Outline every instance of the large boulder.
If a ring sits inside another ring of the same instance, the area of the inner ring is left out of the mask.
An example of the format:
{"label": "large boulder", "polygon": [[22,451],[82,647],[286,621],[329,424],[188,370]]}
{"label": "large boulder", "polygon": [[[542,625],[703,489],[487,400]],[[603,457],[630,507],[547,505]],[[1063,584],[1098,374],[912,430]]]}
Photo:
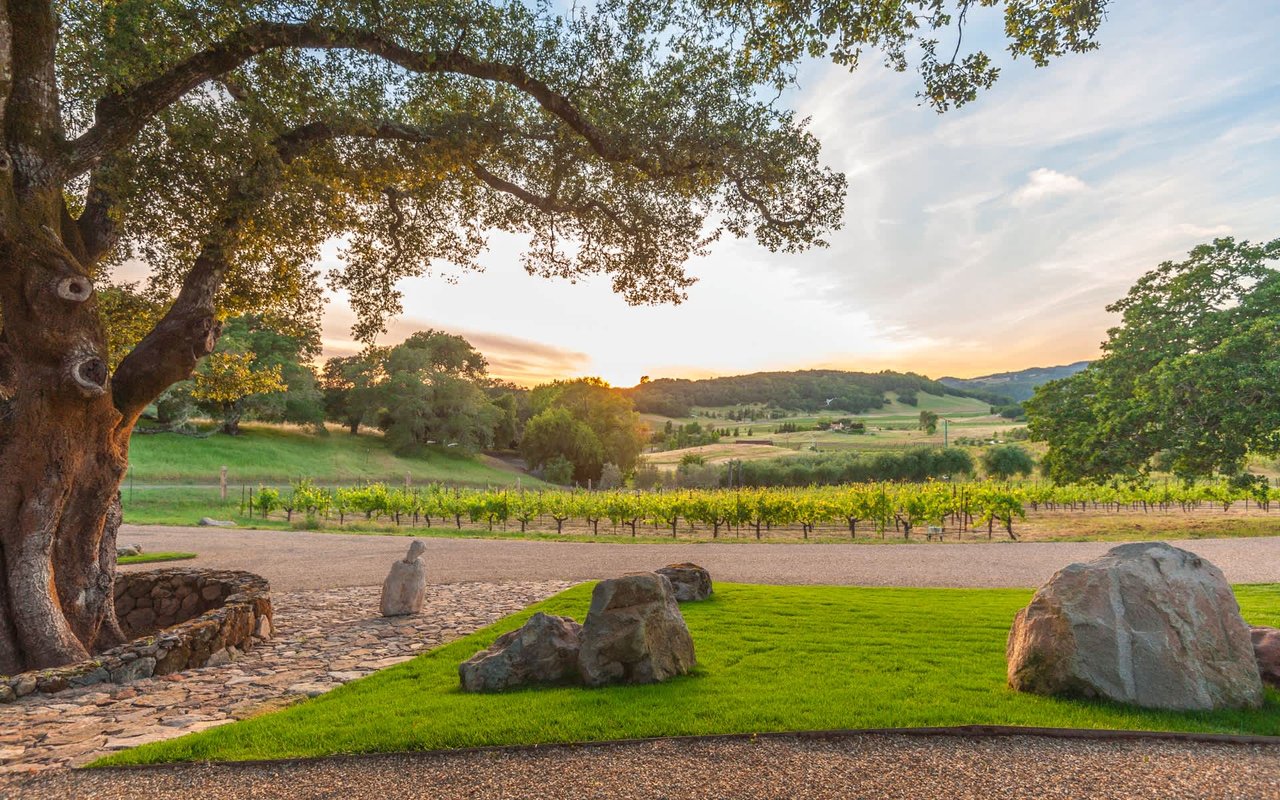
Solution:
{"label": "large boulder", "polygon": [[696,664],[693,641],[679,609],[671,582],[665,576],[655,573],[638,573],[602,581],[595,587],[584,627],[578,665],[583,682],[593,687],[611,683],[656,683],[687,672]]}
{"label": "large boulder", "polygon": [[668,578],[672,585],[678,602],[696,601],[705,600],[711,595],[713,590],[711,578],[708,571],[704,568],[692,563],[679,563],[660,568],[655,572]]}
{"label": "large boulder", "polygon": [[550,615],[540,612],[533,615],[520,629],[503,634],[488,648],[478,652],[459,666],[460,681],[464,690],[472,692],[498,691],[531,683],[556,683],[577,680],[582,626],[571,618]]}
{"label": "large boulder", "polygon": [[1251,634],[1253,649],[1262,682],[1280,690],[1280,629],[1265,627],[1251,627]]}
{"label": "large boulder", "polygon": [[1008,682],[1013,689],[1039,694],[1096,697],[1153,709],[1200,710],[1261,706],[1263,691],[1250,637],[1235,598],[1220,570],[1195,554],[1161,543],[1137,543],[1118,546],[1093,562],[1073,564],[1056,573],[1016,616],[1007,643]]}
{"label": "large boulder", "polygon": [[427,581],[426,566],[421,556],[425,551],[425,543],[414,539],[405,558],[392,564],[391,570],[383,585],[380,604],[382,616],[401,616],[419,613],[424,605]]}

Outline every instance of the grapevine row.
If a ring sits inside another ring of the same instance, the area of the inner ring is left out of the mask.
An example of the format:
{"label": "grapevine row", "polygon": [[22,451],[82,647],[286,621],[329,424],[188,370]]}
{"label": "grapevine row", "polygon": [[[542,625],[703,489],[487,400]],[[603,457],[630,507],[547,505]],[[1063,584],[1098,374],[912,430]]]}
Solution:
{"label": "grapevine row", "polygon": [[558,534],[570,520],[580,521],[597,534],[602,520],[635,536],[640,525],[651,525],[676,537],[683,521],[688,527],[708,529],[716,539],[724,529],[746,530],[761,539],[763,531],[799,526],[807,539],[818,525],[841,525],[855,538],[860,531],[883,536],[889,529],[907,538],[923,527],[931,537],[945,525],[959,531],[985,526],[989,536],[997,526],[1015,540],[1014,524],[1030,510],[1060,511],[1100,509],[1191,510],[1209,504],[1227,509],[1240,502],[1269,510],[1271,501],[1280,499],[1280,489],[1239,488],[1224,482],[1156,487],[1123,487],[983,482],[960,484],[866,483],[832,487],[681,490],[664,492],[547,490],[542,491],[454,489],[439,484],[411,490],[394,488],[378,483],[346,488],[326,488],[301,480],[285,492],[267,486],[249,496],[248,512],[264,517],[282,511],[290,521],[296,513],[312,520],[390,520],[396,524],[433,525],[433,521],[461,528],[464,521],[493,528],[518,525],[522,533],[535,523],[554,524]]}

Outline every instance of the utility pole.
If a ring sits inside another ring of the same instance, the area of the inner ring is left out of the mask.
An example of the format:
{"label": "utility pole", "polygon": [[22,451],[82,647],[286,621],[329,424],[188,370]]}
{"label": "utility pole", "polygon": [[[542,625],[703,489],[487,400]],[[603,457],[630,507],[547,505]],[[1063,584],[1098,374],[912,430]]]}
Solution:
{"label": "utility pole", "polygon": [[945,419],[942,420],[944,429],[944,448],[949,447],[949,420]]}

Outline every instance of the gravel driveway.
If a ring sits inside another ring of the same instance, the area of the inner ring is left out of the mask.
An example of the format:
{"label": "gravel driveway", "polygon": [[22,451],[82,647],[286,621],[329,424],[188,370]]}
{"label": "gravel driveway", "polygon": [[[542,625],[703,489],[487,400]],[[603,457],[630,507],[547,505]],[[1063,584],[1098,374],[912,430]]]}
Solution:
{"label": "gravel driveway", "polygon": [[[716,580],[753,583],[965,587],[1036,587],[1065,565],[1093,558],[1113,547],[1114,543],[1019,542],[980,544],[812,544],[680,543],[668,545],[553,542],[519,540],[426,538],[430,581],[436,583],[529,581],[598,579],[681,561],[693,561],[709,569]],[[205,567],[249,570],[266,576],[277,591],[296,591],[381,584],[393,560],[404,557],[410,537],[205,528],[123,526],[120,543],[140,543],[147,552],[184,551],[200,553],[199,560],[181,563]],[[1280,582],[1280,537],[1182,540],[1172,542],[1212,561],[1232,583]]]}
{"label": "gravel driveway", "polygon": [[1145,740],[1098,741],[1026,736],[979,738],[866,735],[817,740],[783,737],[748,740],[657,741],[590,747],[553,747],[534,750],[409,754],[254,765],[187,765],[156,770],[58,772],[16,789],[23,799],[89,797],[97,799],[191,797],[207,800],[261,798],[275,800],[451,798],[502,798],[506,800],[571,798],[692,800],[778,798],[993,800],[997,798],[1087,798],[1091,800],[1280,799],[1280,747]]}

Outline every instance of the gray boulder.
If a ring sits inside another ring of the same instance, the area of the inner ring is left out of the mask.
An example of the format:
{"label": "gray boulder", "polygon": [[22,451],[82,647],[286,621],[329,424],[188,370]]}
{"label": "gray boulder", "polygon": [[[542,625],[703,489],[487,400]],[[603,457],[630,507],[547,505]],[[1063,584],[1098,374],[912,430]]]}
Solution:
{"label": "gray boulder", "polygon": [[424,605],[427,581],[426,567],[421,557],[425,550],[425,543],[414,539],[405,558],[392,564],[390,572],[383,585],[380,604],[382,616],[401,616],[419,613]]}
{"label": "gray boulder", "polygon": [[1220,570],[1195,554],[1161,543],[1137,543],[1118,546],[1094,561],[1070,565],[1054,575],[1017,614],[1007,642],[1008,683],[1013,689],[1040,694],[1094,697],[1150,708],[1182,710],[1202,710],[1261,706],[1263,690],[1249,632],[1235,598]]}
{"label": "gray boulder", "polygon": [[117,558],[125,557],[136,556],[143,554],[143,548],[139,545],[135,544],[131,545],[117,546]]}
{"label": "gray boulder", "polygon": [[206,527],[215,527],[228,528],[235,527],[236,523],[232,521],[220,520],[209,517],[202,517],[199,521],[199,526]]}
{"label": "gray boulder", "polygon": [[656,683],[687,672],[696,664],[693,641],[679,609],[671,582],[664,576],[654,573],[637,573],[599,582],[595,588],[584,627],[578,664],[581,677],[587,685],[596,686],[612,683]]}
{"label": "gray boulder", "polygon": [[1265,627],[1252,627],[1250,631],[1255,657],[1261,678],[1264,683],[1280,690],[1280,629]]}
{"label": "gray boulder", "polygon": [[540,612],[532,616],[520,629],[503,634],[488,648],[478,652],[459,666],[459,676],[463,690],[471,692],[492,692],[532,683],[556,683],[577,680],[582,626],[571,618],[550,615]]}
{"label": "gray boulder", "polygon": [[671,582],[677,602],[698,601],[707,599],[713,592],[711,577],[706,569],[692,563],[670,564],[655,571],[659,574],[665,576]]}

